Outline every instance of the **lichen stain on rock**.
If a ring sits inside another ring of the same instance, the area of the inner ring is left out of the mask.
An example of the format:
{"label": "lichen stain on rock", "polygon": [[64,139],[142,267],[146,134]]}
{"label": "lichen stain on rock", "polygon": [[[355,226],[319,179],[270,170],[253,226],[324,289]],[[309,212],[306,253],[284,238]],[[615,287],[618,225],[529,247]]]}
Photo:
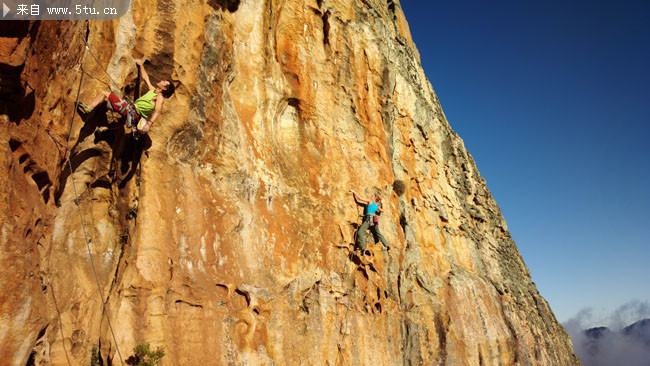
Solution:
{"label": "lichen stain on rock", "polygon": [[197,152],[203,136],[203,134],[197,125],[184,125],[181,129],[174,133],[167,144],[167,149],[171,157],[172,157],[184,163],[190,163]]}

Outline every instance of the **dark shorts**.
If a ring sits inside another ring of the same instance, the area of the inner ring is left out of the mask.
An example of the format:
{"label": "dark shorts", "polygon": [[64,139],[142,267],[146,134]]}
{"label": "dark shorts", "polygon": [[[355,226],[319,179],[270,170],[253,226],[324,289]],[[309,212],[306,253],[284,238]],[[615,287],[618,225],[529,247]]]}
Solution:
{"label": "dark shorts", "polygon": [[117,112],[124,116],[127,112],[127,102],[122,99],[118,96],[112,93],[110,93],[108,97],[109,105],[113,111]]}

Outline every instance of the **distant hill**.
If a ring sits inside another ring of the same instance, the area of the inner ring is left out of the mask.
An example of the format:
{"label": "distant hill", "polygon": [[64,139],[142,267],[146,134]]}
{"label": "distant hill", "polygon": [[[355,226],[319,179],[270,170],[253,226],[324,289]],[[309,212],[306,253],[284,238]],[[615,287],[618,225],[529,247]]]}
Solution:
{"label": "distant hill", "polygon": [[585,330],[581,333],[582,337],[575,337],[574,342],[575,351],[581,360],[584,366],[618,366],[622,365],[629,366],[650,366],[650,319],[643,319],[632,324],[618,331],[613,331],[606,327],[596,327]]}
{"label": "distant hill", "polygon": [[616,334],[632,338],[650,346],[650,318],[641,320],[640,320],[616,332],[611,331],[608,327],[596,327],[585,330],[584,334],[588,339],[597,340]]}
{"label": "distant hill", "polygon": [[650,319],[643,319],[628,326],[623,329],[622,332],[625,336],[633,338],[641,342],[650,347]]}
{"label": "distant hill", "polygon": [[588,338],[593,339],[599,339],[601,338],[612,334],[612,332],[609,328],[605,327],[594,327],[596,328],[591,328],[584,331],[585,334]]}

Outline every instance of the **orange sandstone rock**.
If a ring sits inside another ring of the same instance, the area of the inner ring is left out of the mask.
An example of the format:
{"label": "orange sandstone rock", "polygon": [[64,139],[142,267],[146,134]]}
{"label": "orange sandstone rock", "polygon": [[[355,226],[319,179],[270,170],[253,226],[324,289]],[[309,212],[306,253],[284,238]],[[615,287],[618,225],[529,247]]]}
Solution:
{"label": "orange sandstone rock", "polygon": [[[263,1],[216,0],[176,2],[157,0],[153,2],[136,1],[127,15],[116,21],[20,23],[16,33],[0,39],[3,80],[10,76],[13,88],[1,111],[0,164],[7,177],[0,187],[0,265],[0,358],[12,365],[89,365],[92,348],[97,346],[104,363],[120,364],[137,344],[148,343],[165,351],[162,365],[578,365],[569,338],[533,284],[499,210],[461,139],[453,132],[424,73],[398,1],[363,0]],[[72,116],[79,82],[82,101],[88,101],[108,86],[133,99],[141,90],[133,57],[144,57],[152,80],[169,77],[179,85],[148,137],[135,138],[123,129],[101,132],[96,127],[112,123],[115,117],[101,109],[85,120]],[[381,192],[385,198],[380,227],[393,249],[388,253],[369,243],[370,256],[360,259],[350,255],[358,216],[349,189]],[[391,190],[394,180],[403,180],[406,192],[400,196]],[[87,32],[91,52],[85,52],[83,38]]]}

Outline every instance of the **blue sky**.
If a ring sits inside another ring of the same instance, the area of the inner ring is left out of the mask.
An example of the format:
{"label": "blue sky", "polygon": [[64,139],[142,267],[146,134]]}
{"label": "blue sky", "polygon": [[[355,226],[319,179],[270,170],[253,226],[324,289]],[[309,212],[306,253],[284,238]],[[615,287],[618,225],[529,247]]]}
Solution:
{"label": "blue sky", "polygon": [[549,302],[559,321],[564,322],[584,308],[607,312],[633,300],[650,301],[650,1],[445,1],[403,0],[401,4],[420,53],[424,70],[440,99],[444,111],[453,129],[461,136],[504,214],[511,232],[539,290]]}

